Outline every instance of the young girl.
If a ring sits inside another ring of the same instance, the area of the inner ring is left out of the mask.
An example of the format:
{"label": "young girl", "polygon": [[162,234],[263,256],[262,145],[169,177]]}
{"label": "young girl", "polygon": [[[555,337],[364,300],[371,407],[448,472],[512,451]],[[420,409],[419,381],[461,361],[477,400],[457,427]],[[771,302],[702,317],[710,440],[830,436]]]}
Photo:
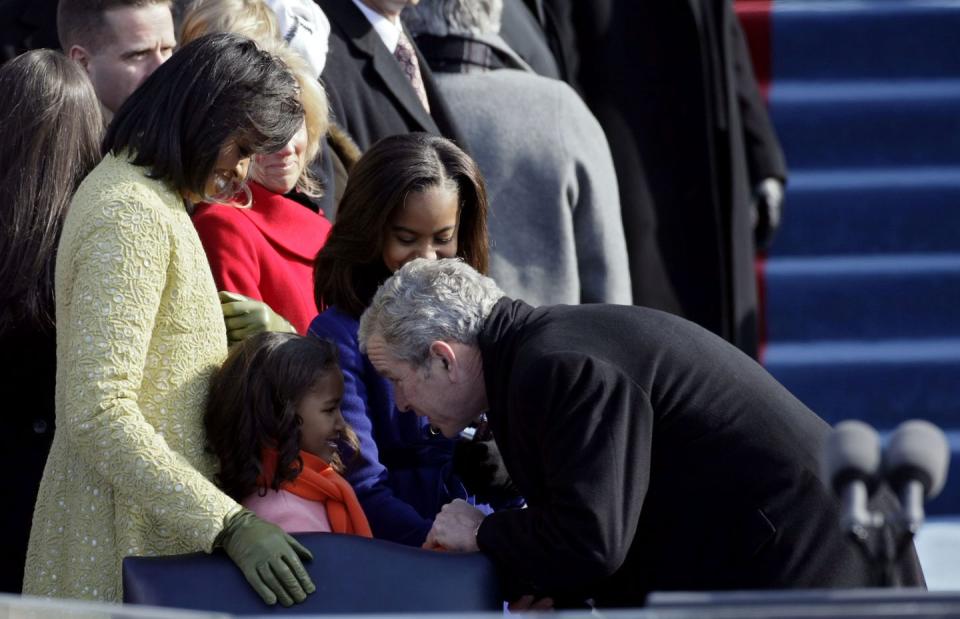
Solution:
{"label": "young girl", "polygon": [[350,485],[339,473],[344,469],[338,448],[345,444],[354,455],[359,447],[356,436],[339,412],[345,384],[336,359],[336,349],[329,341],[286,333],[266,332],[249,338],[233,348],[223,366],[213,378],[205,418],[208,446],[219,459],[220,467],[216,480],[224,491],[260,517],[277,525],[288,532],[332,532],[371,536],[367,520]]}
{"label": "young girl", "polygon": [[315,266],[315,291],[319,305],[329,307],[310,324],[309,335],[331,340],[337,345],[340,365],[346,380],[342,408],[345,419],[357,431],[362,451],[347,472],[376,537],[414,546],[423,544],[434,517],[445,504],[457,498],[474,500],[454,465],[455,442],[431,430],[426,419],[401,412],[395,407],[392,386],[375,371],[368,358],[360,352],[357,334],[359,319],[379,284],[414,257],[431,259],[459,257],[479,272],[485,272],[488,264],[487,197],[481,173],[471,158],[448,139],[420,132],[386,137],[369,148],[351,172],[331,235],[318,255]]}

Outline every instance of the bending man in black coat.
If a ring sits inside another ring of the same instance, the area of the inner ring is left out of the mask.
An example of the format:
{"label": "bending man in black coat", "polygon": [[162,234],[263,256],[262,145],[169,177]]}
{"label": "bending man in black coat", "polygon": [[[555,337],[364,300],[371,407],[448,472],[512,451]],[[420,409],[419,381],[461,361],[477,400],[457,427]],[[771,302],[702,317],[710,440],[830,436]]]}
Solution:
{"label": "bending man in black coat", "polygon": [[[599,606],[639,606],[649,591],[816,587],[854,587],[878,584],[880,577],[839,527],[839,505],[818,475],[819,454],[830,428],[751,359],[720,338],[683,319],[647,308],[605,305],[533,307],[505,297],[492,281],[455,260],[409,262],[382,286],[359,324],[361,345],[378,371],[393,382],[397,407],[428,417],[432,425],[451,438],[485,412],[513,482],[527,500],[528,508],[484,515],[468,505],[453,502],[438,516],[426,542],[452,550],[481,550],[495,561],[513,599],[524,593],[571,602],[591,599]],[[902,583],[923,585],[923,577],[912,546],[899,565]]]}

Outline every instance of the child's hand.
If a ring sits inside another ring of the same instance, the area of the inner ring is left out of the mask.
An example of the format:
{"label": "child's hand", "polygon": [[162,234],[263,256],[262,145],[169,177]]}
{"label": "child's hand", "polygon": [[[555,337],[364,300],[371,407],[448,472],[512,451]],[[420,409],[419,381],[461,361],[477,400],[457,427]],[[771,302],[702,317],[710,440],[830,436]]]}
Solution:
{"label": "child's hand", "polygon": [[227,331],[228,342],[232,344],[237,343],[255,334],[267,331],[277,332],[296,333],[295,329],[281,316],[277,314],[265,303],[234,292],[224,291],[218,292]]}

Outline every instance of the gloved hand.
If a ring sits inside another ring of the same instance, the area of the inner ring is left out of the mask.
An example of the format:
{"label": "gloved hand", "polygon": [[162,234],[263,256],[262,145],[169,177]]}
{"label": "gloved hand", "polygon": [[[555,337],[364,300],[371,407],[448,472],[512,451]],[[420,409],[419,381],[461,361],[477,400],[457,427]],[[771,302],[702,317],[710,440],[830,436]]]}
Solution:
{"label": "gloved hand", "polygon": [[784,194],[784,185],[779,179],[771,177],[763,180],[757,185],[754,191],[754,229],[755,247],[758,252],[768,250],[781,223]]}
{"label": "gloved hand", "polygon": [[279,600],[283,606],[290,606],[295,602],[302,602],[308,593],[313,593],[316,588],[301,562],[301,558],[312,560],[312,553],[278,527],[259,518],[251,511],[244,509],[228,519],[218,539],[218,543],[241,570],[248,581],[267,604],[273,605]]}
{"label": "gloved hand", "polygon": [[453,467],[455,472],[469,492],[478,496],[486,502],[503,502],[519,498],[520,496],[503,462],[498,446],[494,440],[473,440],[459,439],[454,446]]}
{"label": "gloved hand", "polygon": [[296,333],[295,328],[281,316],[277,314],[265,303],[234,292],[220,291],[218,293],[227,331],[228,342],[232,344],[237,343],[255,334],[268,331],[277,332]]}

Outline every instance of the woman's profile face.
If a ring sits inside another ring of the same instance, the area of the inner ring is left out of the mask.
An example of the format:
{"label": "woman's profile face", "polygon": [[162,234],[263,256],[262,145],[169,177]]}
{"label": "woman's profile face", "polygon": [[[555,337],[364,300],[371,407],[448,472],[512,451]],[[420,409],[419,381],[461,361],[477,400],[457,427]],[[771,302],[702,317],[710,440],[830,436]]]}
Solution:
{"label": "woman's profile face", "polygon": [[282,149],[274,153],[268,154],[259,154],[254,156],[250,168],[250,177],[265,188],[275,193],[284,194],[292,190],[296,185],[307,162],[304,156],[307,146],[307,132],[306,125],[302,124],[299,130]]}
{"label": "woman's profile face", "polygon": [[233,138],[226,141],[221,147],[213,169],[206,181],[204,188],[205,197],[223,201],[227,201],[241,192],[242,183],[246,178],[251,156],[242,150]]}
{"label": "woman's profile face", "polygon": [[459,198],[457,193],[440,187],[433,187],[423,191],[413,192],[408,195],[403,205],[397,208],[388,222],[382,252],[383,262],[390,271],[394,272],[408,262],[416,258],[426,258],[432,260],[455,257],[457,253],[457,239],[459,212]]}

